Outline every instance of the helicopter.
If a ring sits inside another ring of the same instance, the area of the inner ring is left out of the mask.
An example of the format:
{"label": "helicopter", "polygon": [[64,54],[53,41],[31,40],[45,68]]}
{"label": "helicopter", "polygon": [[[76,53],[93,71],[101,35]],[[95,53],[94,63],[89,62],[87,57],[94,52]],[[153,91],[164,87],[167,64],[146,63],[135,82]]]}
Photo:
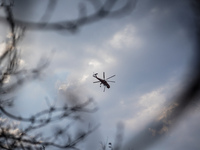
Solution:
{"label": "helicopter", "polygon": [[99,80],[100,81],[96,81],[92,83],[100,83],[100,88],[102,84],[104,85],[104,89],[103,92],[105,92],[105,88],[106,86],[109,90],[110,86],[108,83],[109,82],[115,83],[115,81],[108,81],[108,79],[113,78],[115,75],[109,77],[105,79],[105,72],[103,72],[103,79],[102,79],[98,77],[97,78],[98,73],[93,74],[93,77]]}

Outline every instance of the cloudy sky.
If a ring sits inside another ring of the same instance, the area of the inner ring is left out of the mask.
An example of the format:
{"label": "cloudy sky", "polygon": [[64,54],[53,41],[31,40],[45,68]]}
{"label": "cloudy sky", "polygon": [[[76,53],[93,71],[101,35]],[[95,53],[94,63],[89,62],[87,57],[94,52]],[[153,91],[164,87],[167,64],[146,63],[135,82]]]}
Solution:
{"label": "cloudy sky", "polygon": [[[24,67],[31,67],[36,66],[38,61],[45,56],[52,59],[50,65],[45,72],[45,77],[41,80],[32,82],[23,87],[18,96],[20,110],[19,113],[26,112],[28,116],[32,113],[45,107],[46,103],[45,98],[46,96],[52,104],[57,103],[61,100],[56,100],[61,93],[65,92],[68,97],[70,92],[75,94],[80,102],[92,96],[99,109],[95,114],[90,115],[93,121],[101,124],[100,128],[94,134],[95,140],[93,145],[88,145],[92,149],[98,149],[100,146],[100,141],[107,142],[114,142],[116,131],[116,126],[121,121],[124,125],[124,143],[145,129],[147,124],[159,114],[173,98],[182,87],[185,76],[194,53],[194,26],[193,13],[188,0],[138,0],[133,12],[125,16],[117,18],[108,18],[81,27],[77,33],[73,34],[69,34],[62,31],[53,31],[27,30],[24,38],[20,46],[22,53],[22,58]],[[168,132],[166,136],[160,141],[148,148],[150,150],[168,150],[175,149],[177,150],[200,149],[198,141],[200,128],[199,127],[199,111],[196,106],[192,111],[186,114],[180,120],[176,126]],[[61,0],[57,5],[51,19],[53,21],[77,18],[78,16],[77,5],[80,1],[67,1]],[[27,8],[27,14],[22,13],[22,10],[16,10],[16,17],[37,21],[41,19],[46,2],[39,2],[35,1],[34,7]],[[97,73],[100,78],[105,71],[107,77],[115,74],[116,75],[113,79],[117,83],[110,83],[111,88],[103,92],[103,87],[99,88],[99,84],[92,84],[96,80],[92,77],[93,73]],[[87,2],[88,13],[94,12],[93,7]],[[116,7],[120,7],[123,3],[121,0]],[[30,2],[22,1],[30,6]]]}

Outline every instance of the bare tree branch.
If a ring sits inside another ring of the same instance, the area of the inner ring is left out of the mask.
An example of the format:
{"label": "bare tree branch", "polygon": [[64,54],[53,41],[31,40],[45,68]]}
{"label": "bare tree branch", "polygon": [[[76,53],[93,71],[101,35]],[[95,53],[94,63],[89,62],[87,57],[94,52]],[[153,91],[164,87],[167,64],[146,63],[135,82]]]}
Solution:
{"label": "bare tree branch", "polygon": [[[122,7],[116,10],[111,11],[117,1],[119,0],[106,0],[104,4],[102,4],[102,6],[92,14],[87,16],[83,16],[80,18],[72,20],[61,21],[52,23],[47,23],[47,19],[42,22],[28,22],[16,19],[13,19],[13,17],[10,18],[10,22],[16,22],[14,23],[18,26],[24,26],[29,30],[53,30],[57,31],[62,30],[72,33],[76,31],[81,27],[87,24],[99,21],[106,17],[117,17],[128,14],[129,13],[133,11],[135,6],[136,6],[136,0],[126,0],[126,4]],[[53,1],[49,1],[49,6],[45,12],[46,15],[48,11],[49,13],[49,8],[53,7]],[[91,3],[96,7],[99,3],[99,1],[94,1],[92,2]],[[6,18],[2,17],[0,17],[0,21],[3,22],[7,21],[6,20]],[[45,15],[44,14],[45,18],[46,18],[50,17]]]}

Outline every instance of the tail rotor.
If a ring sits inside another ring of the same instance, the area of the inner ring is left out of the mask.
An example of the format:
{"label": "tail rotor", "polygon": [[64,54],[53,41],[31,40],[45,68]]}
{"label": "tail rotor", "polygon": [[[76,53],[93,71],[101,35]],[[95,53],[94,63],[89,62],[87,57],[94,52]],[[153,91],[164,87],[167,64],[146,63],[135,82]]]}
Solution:
{"label": "tail rotor", "polygon": [[94,74],[93,72],[93,77],[97,77],[98,73],[96,73]]}

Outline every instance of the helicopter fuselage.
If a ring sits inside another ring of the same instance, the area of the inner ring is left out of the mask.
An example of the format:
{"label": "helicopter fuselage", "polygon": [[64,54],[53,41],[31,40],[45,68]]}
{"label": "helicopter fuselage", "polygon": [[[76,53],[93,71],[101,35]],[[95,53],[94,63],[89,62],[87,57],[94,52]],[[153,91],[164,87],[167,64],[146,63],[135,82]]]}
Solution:
{"label": "helicopter fuselage", "polygon": [[93,76],[101,82],[100,85],[101,87],[101,83],[102,84],[108,88],[110,88],[110,86],[107,82],[107,81],[97,77],[98,76]]}

